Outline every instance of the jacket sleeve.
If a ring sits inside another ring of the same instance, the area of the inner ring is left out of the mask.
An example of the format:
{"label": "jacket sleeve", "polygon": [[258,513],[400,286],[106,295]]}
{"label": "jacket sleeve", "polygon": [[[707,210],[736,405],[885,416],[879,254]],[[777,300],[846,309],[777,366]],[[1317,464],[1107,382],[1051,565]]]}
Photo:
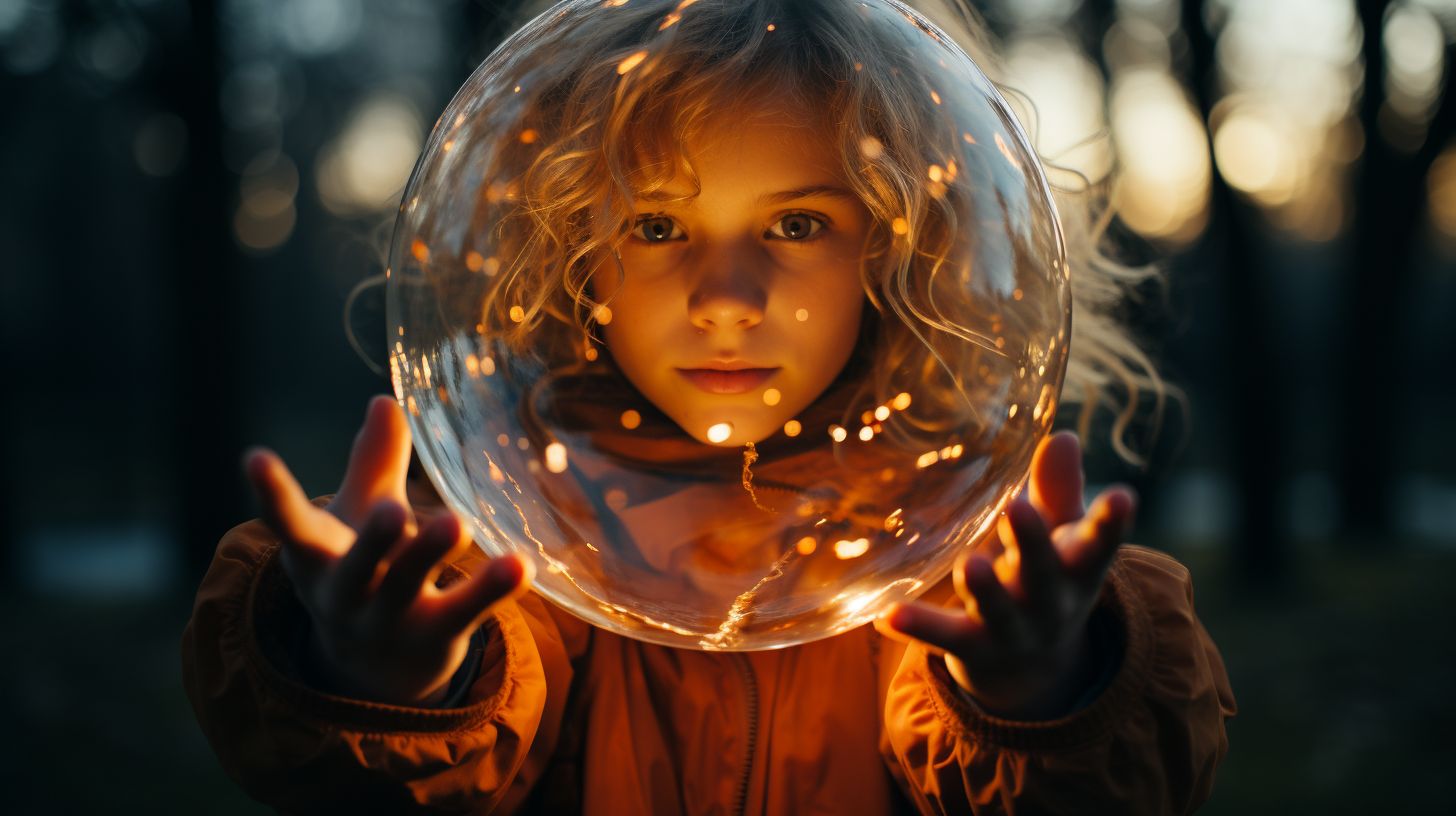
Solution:
{"label": "jacket sleeve", "polygon": [[1188,570],[1171,557],[1139,547],[1124,546],[1109,575],[1096,614],[1110,616],[1122,648],[1121,662],[1108,685],[1090,703],[1063,718],[1044,722],[1016,722],[985,713],[950,677],[943,661],[915,642],[906,647],[885,688],[885,722],[880,748],[888,764],[922,813],[1030,814],[1067,813],[1178,814],[1193,812],[1210,795],[1215,767],[1227,751],[1225,721],[1237,712],[1222,658],[1194,613]]}
{"label": "jacket sleeve", "polygon": [[[200,725],[226,772],[251,796],[286,813],[349,812],[379,813],[432,812],[457,813],[509,812],[523,801],[552,754],[572,678],[571,649],[541,600],[532,593],[499,606],[484,626],[484,655],[461,707],[436,709],[411,708],[350,699],[315,690],[296,678],[287,641],[309,623],[277,561],[278,543],[264,524],[253,520],[224,536],[198,593],[192,616],[182,636],[184,685]],[[446,580],[461,578],[485,559],[475,557],[450,566]]]}

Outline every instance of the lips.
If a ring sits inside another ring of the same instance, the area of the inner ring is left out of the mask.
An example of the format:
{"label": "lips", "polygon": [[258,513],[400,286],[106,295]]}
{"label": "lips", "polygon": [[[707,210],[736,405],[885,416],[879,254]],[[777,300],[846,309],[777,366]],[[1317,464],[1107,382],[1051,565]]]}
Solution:
{"label": "lips", "polygon": [[677,372],[685,379],[701,390],[715,394],[740,394],[756,389],[776,374],[780,369],[776,367],[771,368],[746,367],[742,368],[677,368]]}

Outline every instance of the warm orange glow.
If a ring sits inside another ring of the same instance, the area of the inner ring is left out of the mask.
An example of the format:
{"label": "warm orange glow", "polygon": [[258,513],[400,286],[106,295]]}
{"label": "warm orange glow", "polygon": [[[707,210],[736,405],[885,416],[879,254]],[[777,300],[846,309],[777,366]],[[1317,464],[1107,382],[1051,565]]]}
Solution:
{"label": "warm orange glow", "polygon": [[875,160],[881,157],[883,153],[883,144],[876,138],[872,136],[866,136],[860,140],[860,149],[865,158],[871,160]]}
{"label": "warm orange glow", "polygon": [[892,402],[892,406],[895,410],[899,410],[903,411],[909,407],[912,401],[911,395],[907,392],[902,392],[896,396]]}
{"label": "warm orange glow", "polygon": [[548,471],[555,473],[563,473],[567,468],[567,452],[565,446],[559,442],[552,442],[545,448],[545,465]]}
{"label": "warm orange glow", "polygon": [[620,420],[622,425],[625,429],[632,430],[640,426],[642,419],[639,412],[632,409],[628,409],[622,413]]}
{"label": "warm orange glow", "polygon": [[796,311],[795,315],[797,322],[807,322],[809,317],[809,313],[807,309],[801,308]]}
{"label": "warm orange glow", "polygon": [[812,555],[817,548],[817,541],[811,536],[805,536],[796,543],[796,549],[799,554],[805,556]]}
{"label": "warm orange glow", "polygon": [[930,94],[932,101],[937,105],[943,104],[941,98],[936,91],[932,90]]}
{"label": "warm orange glow", "polygon": [[497,440],[496,440],[501,447],[505,447],[509,445],[510,439],[508,435],[504,433],[502,433],[497,436]]}
{"label": "warm orange glow", "polygon": [[869,441],[874,437],[874,432],[872,428],[868,426],[865,426],[860,429],[858,436],[861,441]]}
{"label": "warm orange glow", "polygon": [[790,420],[785,423],[783,430],[786,436],[791,437],[796,437],[801,433],[802,429],[801,423],[796,420]]}
{"label": "warm orange glow", "polygon": [[479,376],[480,367],[479,358],[473,353],[466,356],[466,365],[468,373],[472,376]]}
{"label": "warm orange glow", "polygon": [[522,307],[518,305],[510,307],[509,315],[511,320],[518,323],[523,322],[525,318],[525,313]]}
{"label": "warm orange glow", "polygon": [[538,138],[538,132],[529,128],[522,131],[519,137],[520,141],[524,144],[533,144]]}
{"label": "warm orange glow", "polygon": [[890,410],[888,406],[882,405],[876,408],[874,412],[874,418],[880,421],[886,420],[890,415]]}
{"label": "warm orange glow", "polygon": [[644,50],[640,50],[622,60],[617,67],[617,71],[619,75],[623,75],[632,70],[644,61],[648,55],[648,51]]}
{"label": "warm orange glow", "polygon": [[781,394],[776,388],[769,388],[764,391],[762,398],[765,406],[774,406],[780,403],[781,398]]}
{"label": "warm orange glow", "polygon": [[851,540],[840,540],[835,543],[834,548],[836,557],[847,560],[862,556],[868,551],[870,543],[868,539],[863,537]]}
{"label": "warm orange glow", "polygon": [[775,24],[771,23],[767,25],[766,30],[769,32],[773,32],[776,28]]}
{"label": "warm orange glow", "polygon": [[829,432],[835,442],[843,442],[847,437],[847,432],[843,427],[836,425],[831,425]]}
{"label": "warm orange glow", "polygon": [[604,304],[596,306],[593,312],[593,317],[598,324],[604,326],[610,324],[613,318],[613,314],[610,308]]}
{"label": "warm orange glow", "polygon": [[731,423],[722,422],[715,424],[708,428],[706,435],[709,441],[716,444],[724,442],[731,436],[733,429]]}
{"label": "warm orange glow", "polygon": [[412,242],[411,251],[413,256],[418,262],[423,263],[429,262],[430,252],[426,244],[421,240],[417,238]]}
{"label": "warm orange glow", "polygon": [[892,230],[894,234],[903,236],[907,234],[909,230],[908,222],[903,218],[897,217],[892,220]]}
{"label": "warm orange glow", "polygon": [[472,272],[479,272],[483,268],[484,262],[484,257],[478,252],[472,250],[466,254],[465,262],[467,269]]}

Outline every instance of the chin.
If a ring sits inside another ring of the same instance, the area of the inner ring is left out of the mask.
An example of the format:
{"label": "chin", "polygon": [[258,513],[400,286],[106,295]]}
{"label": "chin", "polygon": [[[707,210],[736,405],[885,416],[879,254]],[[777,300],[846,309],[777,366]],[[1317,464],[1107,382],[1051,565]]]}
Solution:
{"label": "chin", "polygon": [[759,442],[782,431],[783,424],[788,418],[766,411],[761,408],[728,407],[714,411],[696,410],[677,415],[670,415],[686,433],[701,442],[719,447],[739,447]]}

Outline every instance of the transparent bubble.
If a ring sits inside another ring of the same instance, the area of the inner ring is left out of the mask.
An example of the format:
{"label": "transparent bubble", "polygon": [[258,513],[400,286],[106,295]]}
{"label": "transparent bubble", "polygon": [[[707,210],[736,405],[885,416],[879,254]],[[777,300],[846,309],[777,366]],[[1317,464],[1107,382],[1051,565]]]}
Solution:
{"label": "transparent bubble", "polygon": [[733,0],[570,0],[543,14],[491,54],[441,115],[406,190],[392,243],[387,294],[392,377],[429,475],[487,554],[522,553],[537,565],[536,592],[595,625],[650,642],[710,650],[772,649],[832,635],[860,625],[945,578],[957,556],[986,537],[1051,424],[1066,364],[1071,300],[1059,223],[1039,164],[1005,101],[967,55],[934,26],[890,0],[806,0],[791,4]]}

